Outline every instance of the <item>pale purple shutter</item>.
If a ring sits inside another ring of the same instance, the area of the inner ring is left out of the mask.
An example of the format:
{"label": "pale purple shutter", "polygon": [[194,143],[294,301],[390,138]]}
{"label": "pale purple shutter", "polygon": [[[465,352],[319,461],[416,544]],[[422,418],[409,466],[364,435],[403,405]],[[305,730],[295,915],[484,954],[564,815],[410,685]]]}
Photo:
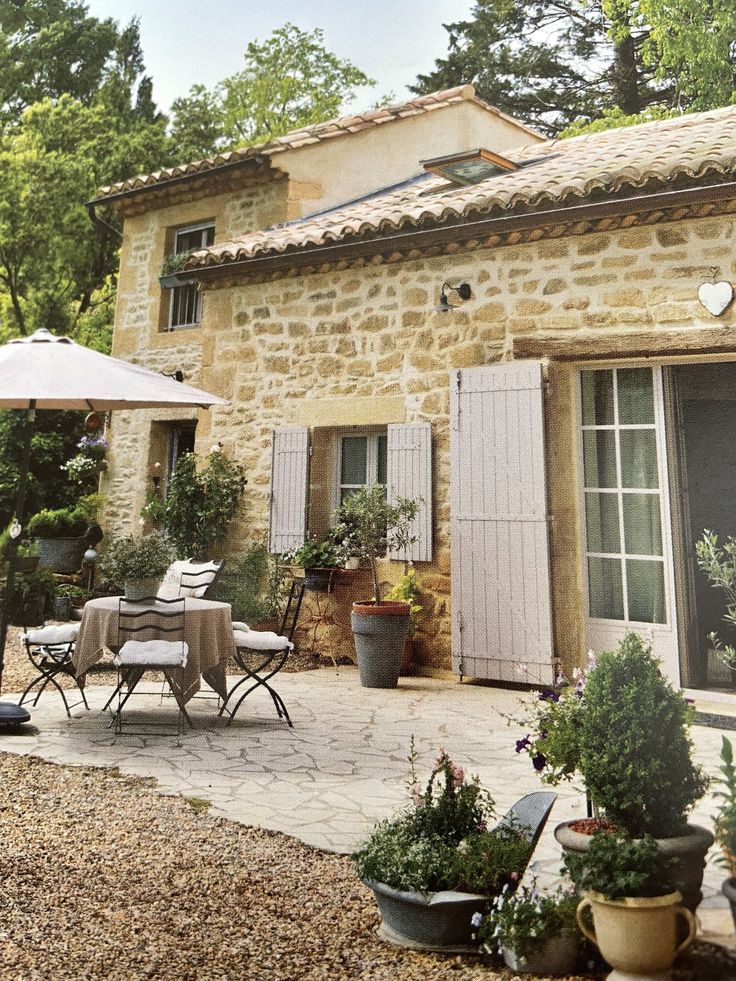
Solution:
{"label": "pale purple shutter", "polygon": [[469,677],[548,684],[554,680],[545,456],[542,364],[535,361],[451,371],[451,522],[453,671]]}
{"label": "pale purple shutter", "polygon": [[281,554],[302,544],[306,536],[306,521],[308,490],[309,456],[309,434],[307,428],[292,428],[273,431],[270,506],[269,550],[273,554]]}
{"label": "pale purple shutter", "polygon": [[429,423],[411,424],[389,424],[388,429],[388,456],[387,465],[388,501],[394,505],[399,498],[417,499],[419,506],[418,514],[412,524],[411,534],[417,538],[406,550],[391,552],[391,558],[419,562],[429,562],[432,558],[432,450],[431,427]]}

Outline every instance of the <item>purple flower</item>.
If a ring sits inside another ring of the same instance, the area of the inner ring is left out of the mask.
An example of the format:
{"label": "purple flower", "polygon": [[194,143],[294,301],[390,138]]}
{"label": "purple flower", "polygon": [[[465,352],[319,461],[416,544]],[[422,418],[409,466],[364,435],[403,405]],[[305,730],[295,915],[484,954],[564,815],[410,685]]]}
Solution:
{"label": "purple flower", "polygon": [[542,729],[541,731],[540,729],[539,739],[542,740],[546,739],[548,735],[548,730],[546,729]]}
{"label": "purple flower", "polygon": [[527,736],[522,739],[516,741],[516,754],[520,753],[526,749],[531,745],[531,740],[528,734]]}
{"label": "purple flower", "polygon": [[539,697],[539,701],[549,701],[554,703],[559,702],[560,698],[560,694],[552,689],[545,689],[540,692]]}
{"label": "purple flower", "polygon": [[546,766],[547,760],[546,756],[540,752],[535,755],[532,759],[532,763],[536,771],[541,772],[544,768]]}

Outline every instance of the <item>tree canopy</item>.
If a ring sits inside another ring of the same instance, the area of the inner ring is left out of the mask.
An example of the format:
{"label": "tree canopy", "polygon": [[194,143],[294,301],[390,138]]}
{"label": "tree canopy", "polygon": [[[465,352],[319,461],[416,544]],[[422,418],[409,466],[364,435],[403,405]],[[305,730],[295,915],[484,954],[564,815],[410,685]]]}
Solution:
{"label": "tree canopy", "polygon": [[552,136],[575,122],[580,127],[595,120],[609,119],[608,125],[619,125],[624,117],[648,118],[647,111],[656,106],[657,113],[705,109],[727,104],[733,99],[736,40],[736,8],[731,0],[710,0],[706,4],[685,0],[476,0],[471,19],[445,25],[448,36],[448,55],[436,61],[434,72],[419,76],[412,90],[419,94],[472,81],[480,97]]}

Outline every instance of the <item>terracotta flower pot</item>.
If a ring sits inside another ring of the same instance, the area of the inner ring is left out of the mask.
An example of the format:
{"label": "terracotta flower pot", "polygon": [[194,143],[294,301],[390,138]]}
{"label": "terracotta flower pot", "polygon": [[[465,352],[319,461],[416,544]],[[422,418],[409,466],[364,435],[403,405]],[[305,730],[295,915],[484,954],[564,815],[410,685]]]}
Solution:
{"label": "terracotta flower pot", "polygon": [[402,654],[408,630],[410,610],[409,603],[387,601],[377,604],[373,601],[361,601],[353,604],[351,621],[360,676],[361,686],[373,688],[393,688],[397,687]]}
{"label": "terracotta flower pot", "polygon": [[[588,892],[577,908],[577,920],[582,933],[598,947],[603,957],[615,969],[608,979],[623,976],[659,977],[670,968],[676,957],[692,943],[697,929],[694,915],[681,904],[682,896],[678,892],[656,897],[637,898],[629,897],[611,900],[596,892]],[[677,917],[686,919],[688,934],[683,943],[677,944]],[[587,923],[583,914],[588,907],[592,913],[593,930]]]}

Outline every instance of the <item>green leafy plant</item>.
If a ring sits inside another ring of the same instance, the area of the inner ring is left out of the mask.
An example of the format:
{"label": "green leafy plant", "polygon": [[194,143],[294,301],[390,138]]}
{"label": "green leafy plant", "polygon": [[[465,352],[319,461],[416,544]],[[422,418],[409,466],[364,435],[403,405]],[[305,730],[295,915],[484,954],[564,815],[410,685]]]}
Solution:
{"label": "green leafy plant", "polygon": [[171,544],[165,536],[158,532],[153,533],[137,538],[129,535],[116,538],[109,544],[100,562],[100,569],[105,579],[121,586],[128,582],[136,580],[162,577],[173,560],[174,554]]}
{"label": "green leafy plant", "polygon": [[229,559],[224,571],[217,580],[212,598],[232,604],[232,619],[254,624],[278,617],[281,612],[284,596],[286,569],[278,557],[269,554],[267,541],[260,540],[250,544],[242,555],[234,559]]}
{"label": "green leafy plant", "polygon": [[732,743],[723,735],[720,757],[721,764],[719,768],[722,776],[716,779],[720,789],[716,790],[715,795],[720,801],[719,810],[715,820],[715,834],[716,840],[721,849],[721,854],[717,861],[727,869],[730,877],[736,877],[736,767],[734,763]]}
{"label": "green leafy plant", "polygon": [[409,567],[392,588],[386,594],[386,599],[390,601],[397,601],[409,603],[410,609],[408,636],[412,637],[416,634],[418,627],[418,615],[423,607],[417,602],[421,594],[419,583],[416,575],[416,571],[413,567]]}
{"label": "green leafy plant", "polygon": [[[246,482],[244,471],[241,465],[229,459],[220,451],[210,453],[199,469],[197,454],[185,453],[179,458],[170,478],[165,499],[161,502],[156,515],[160,520],[179,557],[206,560],[211,558],[214,545],[222,538],[229,524],[236,515]],[[144,509],[144,516],[155,517],[152,513]]]}
{"label": "green leafy plant", "polygon": [[416,782],[416,756],[412,740],[411,764],[412,773],[409,789],[411,804],[399,817],[379,823],[364,846],[353,855],[358,874],[362,879],[378,881],[400,890],[428,892],[452,889],[491,895],[497,893],[504,884],[518,879],[529,858],[529,844],[521,830],[510,826],[488,831],[488,822],[493,816],[493,800],[476,778],[468,781],[462,768],[456,766],[445,752],[440,752],[424,789]]}
{"label": "green leafy plant", "polygon": [[31,572],[27,572],[16,575],[13,585],[13,591],[11,601],[11,609],[16,608],[24,604],[34,597],[38,597],[43,601],[44,609],[48,609],[56,594],[56,579],[50,569],[42,567]]}
{"label": "green leafy plant", "polygon": [[96,522],[106,500],[106,495],[98,492],[81,496],[78,500],[76,506],[76,510],[82,513],[90,523]]}
{"label": "green leafy plant", "polygon": [[685,832],[688,811],[706,790],[708,782],[702,770],[691,759],[692,745],[688,730],[694,714],[679,690],[675,690],[663,676],[649,646],[636,633],[629,633],[622,640],[617,651],[600,654],[586,682],[580,717],[580,768],[590,800],[615,825],[635,837],[652,834],[658,837],[671,837]]}
{"label": "green leafy plant", "polygon": [[36,540],[29,540],[25,539],[20,542],[17,549],[17,553],[18,557],[36,557],[40,556],[40,548]]}
{"label": "green leafy plant", "polygon": [[[698,566],[708,579],[711,586],[724,594],[726,602],[726,611],[722,620],[732,628],[736,627],[736,540],[729,535],[721,547],[717,534],[707,529],[696,543],[696,553]],[[708,634],[708,638],[722,661],[730,668],[736,670],[736,649],[731,643],[723,644],[716,630]]]}
{"label": "green leafy plant", "polygon": [[649,834],[636,841],[621,833],[599,831],[592,836],[586,852],[564,855],[564,866],[576,886],[581,892],[592,891],[599,893],[612,900],[624,897],[650,897],[666,895],[673,890],[668,880],[669,870],[673,860],[661,854],[654,838]]}
{"label": "green leafy plant", "polygon": [[309,538],[297,549],[283,557],[286,562],[306,569],[321,568],[334,568],[338,566],[340,559],[338,548],[328,536],[323,539]]}
{"label": "green leafy plant", "polygon": [[369,562],[373,581],[375,603],[381,604],[381,591],[377,568],[377,559],[391,551],[401,552],[417,539],[411,532],[411,525],[417,514],[419,502],[402,498],[394,506],[388,502],[383,488],[377,485],[369,488],[365,487],[351,493],[342,504],[334,533],[351,548],[353,554]]}
{"label": "green leafy plant", "polygon": [[64,583],[57,586],[56,593],[57,597],[68,597],[74,599],[80,599],[87,596],[87,592],[83,587],[68,583]]}
{"label": "green leafy plant", "polygon": [[500,894],[494,901],[488,914],[476,913],[472,919],[482,948],[486,953],[502,953],[506,950],[513,951],[518,958],[526,958],[547,941],[565,932],[579,933],[576,917],[576,911],[580,898],[576,891],[565,885],[561,885],[551,892],[539,892],[535,880],[531,886],[523,885],[513,892],[508,885],[504,886]]}
{"label": "green leafy plant", "polygon": [[51,510],[43,510],[34,515],[28,522],[27,530],[30,537],[57,539],[55,538],[70,538],[83,536],[89,524],[87,517],[81,510],[69,508]]}
{"label": "green leafy plant", "polygon": [[176,253],[170,253],[165,256],[161,269],[160,276],[172,275],[181,271],[186,263],[194,253],[195,249],[188,250]]}
{"label": "green leafy plant", "polygon": [[61,468],[65,470],[70,481],[84,485],[89,484],[95,481],[99,474],[106,471],[108,467],[106,460],[79,453],[70,459]]}

